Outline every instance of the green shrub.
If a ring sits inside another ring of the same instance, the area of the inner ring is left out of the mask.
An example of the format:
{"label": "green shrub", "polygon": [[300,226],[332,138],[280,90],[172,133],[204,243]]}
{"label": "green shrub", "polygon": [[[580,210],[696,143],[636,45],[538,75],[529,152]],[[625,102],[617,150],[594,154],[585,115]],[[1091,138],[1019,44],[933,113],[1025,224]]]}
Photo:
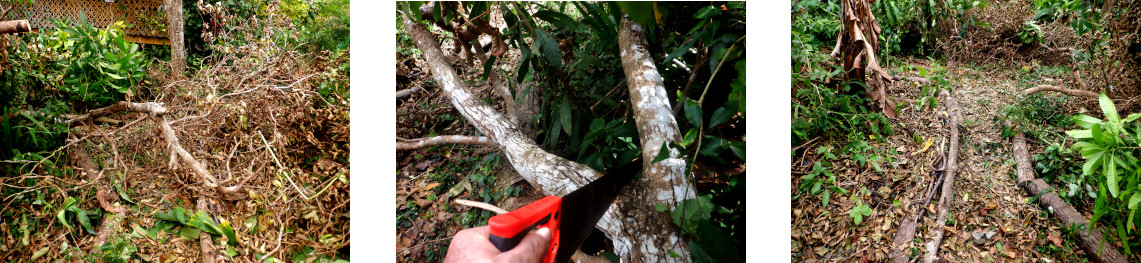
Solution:
{"label": "green shrub", "polygon": [[1130,247],[1136,244],[1128,236],[1135,235],[1138,205],[1141,201],[1141,165],[1136,157],[1139,153],[1141,144],[1141,124],[1135,121],[1141,118],[1141,114],[1135,113],[1123,119],[1118,114],[1114,103],[1103,93],[1098,100],[1106,120],[1100,119],[1083,114],[1073,117],[1074,122],[1083,129],[1067,131],[1067,135],[1079,141],[1072,145],[1085,160],[1082,169],[1082,175],[1093,175],[1098,185],[1094,214],[1090,220],[1091,227],[1100,221],[1108,221],[1112,230],[1115,226],[1118,237],[1124,244],[1126,254],[1130,254]]}
{"label": "green shrub", "polygon": [[126,40],[123,30],[124,24],[118,21],[105,29],[97,29],[87,21],[86,16],[81,13],[79,22],[74,26],[59,20],[52,20],[57,30],[45,34],[43,44],[61,52],[60,56],[55,60],[56,68],[60,70],[63,80],[58,89],[67,93],[72,100],[92,103],[96,106],[107,105],[122,99],[123,95],[132,93],[136,84],[144,78],[147,62],[146,55],[139,51],[137,45]]}

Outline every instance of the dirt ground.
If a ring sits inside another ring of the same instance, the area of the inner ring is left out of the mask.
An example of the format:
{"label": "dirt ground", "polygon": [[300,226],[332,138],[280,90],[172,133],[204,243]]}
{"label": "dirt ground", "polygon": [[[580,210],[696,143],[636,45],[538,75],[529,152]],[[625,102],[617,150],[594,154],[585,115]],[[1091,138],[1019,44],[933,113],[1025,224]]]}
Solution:
{"label": "dirt ground", "polygon": [[[1018,70],[993,66],[949,65],[946,69],[952,95],[961,108],[962,118],[959,167],[954,184],[954,196],[939,256],[949,262],[1084,262],[1089,260],[1067,231],[1035,202],[1027,203],[1028,196],[1015,183],[1015,167],[1010,141],[1003,138],[1000,124],[1004,122],[1003,108],[1017,102],[1027,84],[1017,81]],[[874,142],[875,149],[896,149],[895,162],[884,165],[885,172],[881,173],[848,160],[834,161],[837,184],[850,194],[833,194],[830,206],[823,208],[820,198],[806,193],[792,200],[792,255],[795,262],[879,262],[887,260],[892,240],[902,220],[920,211],[927,190],[949,144],[945,103],[925,111],[915,111],[912,101],[918,99],[920,91],[914,83],[896,82],[889,92],[896,102],[905,104],[894,121],[894,133],[884,143]],[[828,142],[811,141],[793,158],[791,191],[795,195],[802,176],[811,171],[813,161],[819,159],[815,149]],[[930,241],[937,215],[929,212],[917,222],[915,239],[908,254],[914,259],[925,254],[925,244]],[[875,211],[863,223],[856,226],[848,213],[857,203],[849,196],[858,196]],[[995,233],[991,239],[975,244],[972,233]],[[1042,151],[1043,141],[1030,139],[1031,155]],[[929,62],[920,60],[904,61],[912,66],[930,68]],[[1043,76],[1038,84],[1050,84],[1062,76]],[[933,212],[939,203],[936,195],[928,208]],[[928,150],[916,140],[933,141]],[[915,77],[916,71],[903,74]],[[1036,64],[1024,65],[1032,69]]]}

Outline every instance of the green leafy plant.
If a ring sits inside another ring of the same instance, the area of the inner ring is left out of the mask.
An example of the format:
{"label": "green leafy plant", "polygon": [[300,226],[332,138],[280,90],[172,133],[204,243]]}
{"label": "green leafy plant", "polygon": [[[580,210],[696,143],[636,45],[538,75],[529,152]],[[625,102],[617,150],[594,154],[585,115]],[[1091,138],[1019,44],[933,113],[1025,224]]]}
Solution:
{"label": "green leafy plant", "polygon": [[74,198],[69,197],[56,214],[57,219],[61,224],[69,229],[74,228],[69,222],[78,222],[82,229],[91,234],[96,234],[92,222],[98,222],[103,213],[101,209],[86,210],[78,207],[77,202]]}
{"label": "green leafy plant", "polygon": [[1033,20],[1028,21],[1024,22],[1023,27],[1017,34],[1021,43],[1031,44],[1036,43],[1041,43],[1043,40],[1044,33],[1039,25]]}
{"label": "green leafy plant", "polygon": [[115,23],[105,29],[98,29],[88,22],[86,17],[81,11],[79,20],[75,27],[64,21],[52,20],[57,29],[46,37],[46,43],[66,51],[55,62],[60,69],[63,80],[60,89],[69,94],[75,100],[93,103],[97,106],[103,106],[122,99],[122,95],[132,93],[136,84],[140,82],[145,75],[145,69],[148,62],[146,55],[139,51],[137,45],[128,41],[123,30],[124,26],[122,22]]}
{"label": "green leafy plant", "polygon": [[852,208],[849,212],[849,216],[853,219],[856,225],[860,225],[864,220],[864,218],[871,216],[874,211],[866,204],[859,200],[857,200],[857,205]]}
{"label": "green leafy plant", "polygon": [[1099,98],[1099,104],[1106,119],[1100,119],[1083,114],[1073,117],[1074,122],[1083,129],[1066,131],[1067,135],[1078,140],[1072,147],[1078,151],[1085,160],[1082,169],[1082,174],[1095,176],[1098,186],[1094,214],[1090,220],[1090,225],[1094,225],[1108,215],[1112,223],[1116,223],[1118,236],[1126,243],[1127,254],[1131,245],[1126,236],[1136,230],[1135,222],[1138,205],[1141,201],[1141,192],[1138,188],[1141,175],[1137,158],[1141,133],[1141,127],[1135,121],[1141,118],[1141,114],[1134,113],[1123,119],[1119,116],[1114,103],[1103,93]]}
{"label": "green leafy plant", "polygon": [[[818,161],[813,163],[813,170],[802,178],[799,188],[799,192],[803,193],[807,191],[810,195],[820,195],[822,206],[827,207],[831,200],[832,193],[835,192],[846,194],[848,191],[836,185],[836,175],[828,169],[832,163],[825,161]],[[831,152],[831,148],[825,146],[818,148],[817,153],[821,155],[823,160],[835,160],[838,158]]]}
{"label": "green leafy plant", "polygon": [[154,214],[155,219],[179,223],[182,226],[180,232],[183,237],[190,239],[197,239],[200,231],[216,236],[221,236],[227,239],[229,245],[235,245],[239,244],[236,234],[228,220],[222,219],[220,223],[213,220],[211,216],[202,211],[196,212],[185,210],[179,207],[176,207],[167,212]]}

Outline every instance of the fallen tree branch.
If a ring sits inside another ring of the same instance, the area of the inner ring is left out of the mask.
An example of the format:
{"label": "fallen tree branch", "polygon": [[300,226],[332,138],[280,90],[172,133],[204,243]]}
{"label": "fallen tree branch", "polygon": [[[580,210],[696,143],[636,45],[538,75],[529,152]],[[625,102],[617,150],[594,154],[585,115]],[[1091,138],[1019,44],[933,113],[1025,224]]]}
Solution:
{"label": "fallen tree branch", "polygon": [[[1081,213],[1060,198],[1047,183],[1040,179],[1035,179],[1035,173],[1032,166],[1027,148],[1025,136],[1022,132],[1018,132],[1013,139],[1013,147],[1012,151],[1017,165],[1017,184],[1023,187],[1028,196],[1042,195],[1037,199],[1042,208],[1053,210],[1053,215],[1062,221],[1062,225],[1084,225],[1089,222]],[[1078,230],[1078,241],[1079,245],[1093,261],[1107,263],[1127,262],[1123,255],[1110,245],[1101,243],[1105,238],[1100,230],[1090,225],[1088,231]]]}
{"label": "fallen tree branch", "polygon": [[416,85],[416,86],[406,89],[397,91],[395,96],[397,100],[400,100],[411,95],[413,93],[423,90],[421,86],[420,85]]}
{"label": "fallen tree branch", "polygon": [[442,135],[440,136],[414,139],[406,141],[396,141],[396,149],[399,151],[420,149],[422,148],[446,144],[484,145],[485,146],[496,146],[489,138],[480,136],[450,135]]}
{"label": "fallen tree branch", "polygon": [[911,259],[904,253],[913,239],[915,233],[916,225],[919,219],[926,215],[928,211],[927,207],[930,203],[934,195],[943,183],[946,175],[945,170],[937,170],[933,172],[937,174],[936,179],[930,183],[925,193],[925,199],[917,212],[911,218],[903,218],[893,239],[891,247],[889,250],[889,256],[894,259],[897,263],[907,263]]}
{"label": "fallen tree branch", "polygon": [[930,84],[931,82],[929,79],[925,78],[918,77],[900,76],[893,76],[890,78],[894,81],[904,81],[917,82],[923,84]]}
{"label": "fallen tree branch", "polygon": [[940,197],[934,237],[927,245],[927,253],[925,258],[925,262],[930,263],[935,262],[937,255],[940,246],[944,235],[948,212],[951,207],[953,196],[954,181],[957,170],[957,161],[959,154],[959,126],[962,121],[959,107],[955,99],[945,89],[940,92],[940,97],[944,100],[944,104],[949,117],[947,125],[950,131],[950,144],[948,156],[945,162],[946,171],[944,172],[944,176],[942,190]]}
{"label": "fallen tree branch", "polygon": [[95,184],[97,189],[97,198],[101,207],[110,214],[104,217],[98,229],[95,241],[95,247],[99,247],[106,243],[111,236],[117,236],[119,231],[122,229],[121,220],[125,215],[127,209],[122,209],[117,202],[108,199],[118,199],[111,192],[109,185],[98,182],[102,176],[102,172],[92,160],[83,144],[68,147],[73,164],[79,167],[82,172],[86,174],[86,179],[91,183]]}
{"label": "fallen tree branch", "polygon": [[1060,92],[1068,95],[1092,98],[1098,98],[1099,94],[1096,92],[1085,90],[1072,89],[1056,86],[1043,84],[1035,87],[1024,90],[1024,95],[1029,95],[1043,91],[1049,91]]}
{"label": "fallen tree branch", "polygon": [[[407,15],[401,17],[405,27],[424,56],[434,78],[443,92],[451,101],[454,108],[482,133],[493,141],[501,150],[511,166],[529,183],[547,194],[562,196],[600,177],[600,173],[583,164],[574,162],[548,152],[538,147],[533,140],[521,131],[519,125],[473,95],[444,59],[438,43],[424,25],[412,22]],[[631,189],[645,189],[638,191],[625,191],[595,225],[613,241],[615,254],[627,261],[646,262],[675,261],[688,259],[688,249],[684,245],[672,247],[681,240],[676,230],[666,224],[638,223],[643,222],[669,222],[669,215],[657,212],[652,205],[646,206],[639,205],[649,201],[646,197],[653,197],[663,189],[656,189],[649,184],[650,179],[645,177],[631,184]],[[682,259],[670,257],[671,252],[682,255]],[[659,245],[667,242],[674,242],[669,245]],[[671,241],[671,232],[675,238]],[[640,222],[633,222],[634,217]]]}
{"label": "fallen tree branch", "polygon": [[[202,263],[215,263],[218,256],[216,250],[213,246],[212,241],[210,234],[205,231],[201,231],[199,236],[200,248],[201,250],[200,255]],[[197,210],[201,212],[208,211],[208,204],[207,197],[203,196],[199,196],[197,203]]]}
{"label": "fallen tree branch", "polygon": [[454,199],[454,203],[461,205],[475,207],[494,212],[497,214],[504,214],[510,212],[494,205],[482,202],[475,201],[463,199]]}
{"label": "fallen tree branch", "polygon": [[188,152],[182,148],[176,135],[164,115],[168,113],[168,109],[160,103],[151,102],[141,103],[134,103],[123,101],[106,107],[93,110],[88,113],[66,121],[69,127],[78,125],[103,116],[122,111],[146,113],[150,114],[155,122],[159,124],[162,129],[162,133],[171,151],[170,166],[176,168],[178,159],[185,163],[200,178],[204,185],[219,192],[225,200],[237,200],[245,197],[244,190],[241,185],[226,187],[217,184],[217,179],[200,163]]}
{"label": "fallen tree branch", "polygon": [[9,21],[0,21],[0,34],[21,33],[30,32],[30,25],[28,20],[11,20]]}

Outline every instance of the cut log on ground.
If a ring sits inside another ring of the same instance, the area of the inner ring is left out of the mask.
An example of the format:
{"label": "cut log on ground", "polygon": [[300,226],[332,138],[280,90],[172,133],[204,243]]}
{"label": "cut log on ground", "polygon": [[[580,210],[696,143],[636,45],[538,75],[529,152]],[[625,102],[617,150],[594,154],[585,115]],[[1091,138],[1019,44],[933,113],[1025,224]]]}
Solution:
{"label": "cut log on ground", "polygon": [[926,245],[927,253],[925,258],[925,262],[930,263],[935,262],[939,248],[943,239],[948,213],[952,205],[954,183],[957,170],[957,161],[959,154],[959,126],[963,120],[956,100],[945,89],[940,92],[940,97],[943,99],[949,118],[947,126],[950,131],[950,145],[946,162],[943,183],[941,191],[938,209],[938,215],[934,229],[935,233],[932,240]]}
{"label": "cut log on ground", "polygon": [[1085,90],[1072,89],[1056,86],[1043,84],[1035,87],[1024,90],[1024,95],[1029,95],[1043,91],[1049,91],[1060,92],[1068,95],[1092,98],[1098,98],[1099,94],[1096,92]]}
{"label": "cut log on ground", "polygon": [[480,136],[448,135],[442,135],[433,137],[421,138],[403,141],[399,140],[396,143],[396,148],[398,151],[419,149],[438,145],[447,144],[483,145],[488,146],[493,146],[495,145],[489,138]]}
{"label": "cut log on ground", "polygon": [[[1013,153],[1017,166],[1018,185],[1022,186],[1029,196],[1041,195],[1037,202],[1044,208],[1053,210],[1053,215],[1061,220],[1063,225],[1083,225],[1088,224],[1088,220],[1072,206],[1061,199],[1046,182],[1040,179],[1035,179],[1035,173],[1032,166],[1026,144],[1025,135],[1021,132],[1017,132],[1013,140]],[[1128,262],[1123,255],[1110,245],[1101,243],[1105,238],[1100,230],[1093,228],[1086,230],[1077,230],[1079,246],[1096,262],[1109,263]]]}
{"label": "cut log on ground", "polygon": [[30,32],[30,25],[28,20],[11,20],[9,21],[0,21],[0,34],[21,33]]}
{"label": "cut log on ground", "polygon": [[[518,125],[485,103],[475,97],[446,62],[435,38],[422,24],[412,22],[406,15],[402,17],[406,30],[413,36],[414,41],[424,56],[435,80],[439,84],[444,95],[449,97],[455,109],[499,147],[510,165],[531,184],[546,194],[562,196],[600,177],[600,173],[583,164],[577,163],[547,152],[536,145],[533,140],[519,130]],[[629,204],[666,189],[653,188],[643,180],[639,180],[628,187],[600,220],[596,226],[614,242],[614,252],[625,261],[636,262],[653,262],[689,259],[675,259],[669,254],[689,255],[684,246],[673,246],[684,241],[667,239],[670,235],[679,236],[671,225],[647,224],[640,222],[669,222],[669,214],[657,212],[653,206],[641,206]],[[670,246],[661,246],[664,239]]]}

